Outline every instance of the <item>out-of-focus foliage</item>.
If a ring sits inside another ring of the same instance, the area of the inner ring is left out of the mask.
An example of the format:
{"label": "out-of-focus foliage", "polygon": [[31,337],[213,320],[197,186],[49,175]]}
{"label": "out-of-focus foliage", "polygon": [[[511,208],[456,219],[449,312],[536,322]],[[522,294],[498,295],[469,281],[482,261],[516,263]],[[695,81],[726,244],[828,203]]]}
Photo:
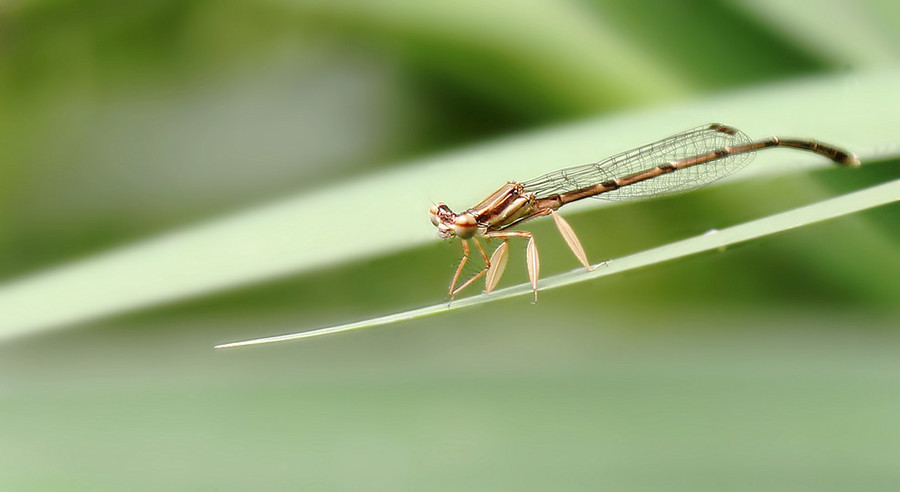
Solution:
{"label": "out-of-focus foliage", "polygon": [[[212,343],[334,324],[433,302],[452,272],[459,245],[442,244],[327,269],[6,343],[0,349],[0,414],[8,420],[0,434],[0,488],[13,490],[180,489],[672,489],[892,490],[898,481],[897,383],[900,214],[895,205],[754,243],[615,278],[548,292],[536,306],[514,300],[398,327],[258,350],[213,353]],[[529,130],[607,114],[664,112],[666,107],[782,81],[890,68],[900,53],[900,19],[895,2],[653,2],[595,1],[439,2],[338,0],[186,1],[18,0],[0,5],[0,281],[5,282],[278,199],[393,168],[401,173],[413,159]],[[839,169],[733,186],[569,217],[593,258],[613,257],[899,177],[895,160],[847,173]],[[303,216],[286,236],[373,219],[397,229],[389,210],[337,196],[353,210],[345,224],[322,224]],[[553,273],[576,266],[550,224],[538,222],[544,271]],[[524,266],[512,261],[506,282],[525,280]]]}
{"label": "out-of-focus foliage", "polygon": [[682,100],[706,91],[825,71],[836,64],[787,41],[736,5],[700,3],[635,9],[622,2],[575,2],[471,3],[331,1],[264,2],[151,1],[119,3],[104,1],[15,2],[3,7],[0,86],[4,197],[0,273],[7,277],[233,209],[419,155],[519,130],[612,110]]}

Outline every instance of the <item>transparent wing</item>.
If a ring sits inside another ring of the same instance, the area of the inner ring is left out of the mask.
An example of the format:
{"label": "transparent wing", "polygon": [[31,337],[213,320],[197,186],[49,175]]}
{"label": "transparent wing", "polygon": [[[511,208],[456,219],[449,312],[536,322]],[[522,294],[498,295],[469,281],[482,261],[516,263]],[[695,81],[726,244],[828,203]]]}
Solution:
{"label": "transparent wing", "polygon": [[[522,183],[526,191],[540,198],[581,189],[612,179],[618,178],[653,168],[659,165],[704,154],[727,147],[749,143],[750,139],[743,133],[733,128],[719,124],[709,124],[686,131],[658,141],[610,157],[595,163],[562,169]],[[635,199],[682,192],[698,188],[732,173],[747,165],[752,158],[752,153],[743,153],[724,157],[711,162],[689,167],[594,196],[601,199],[618,200]]]}

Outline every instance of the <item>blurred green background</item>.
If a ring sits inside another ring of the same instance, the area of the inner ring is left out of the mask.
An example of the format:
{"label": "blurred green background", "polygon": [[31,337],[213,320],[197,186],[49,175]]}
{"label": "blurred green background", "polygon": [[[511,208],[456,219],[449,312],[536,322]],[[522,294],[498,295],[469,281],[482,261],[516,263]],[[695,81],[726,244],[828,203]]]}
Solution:
{"label": "blurred green background", "polygon": [[[214,343],[312,329],[426,305],[442,299],[460,246],[444,242],[297,275],[3,342],[0,351],[0,490],[548,490],[896,490],[900,483],[900,208],[895,204],[743,245],[544,293],[536,306],[523,297],[399,325],[295,343],[216,352]],[[22,0],[0,4],[0,282],[6,282],[286,197],[409,166],[414,160],[529,131],[606,115],[634,113],[782,81],[891,68],[900,60],[900,6],[889,0],[846,2],[657,2],[593,1],[439,2],[337,0],[183,1]],[[686,195],[567,216],[593,259],[616,257],[900,177],[896,161],[721,186]],[[542,269],[548,276],[577,266],[551,224],[539,220],[531,228],[541,239]],[[504,284],[526,280],[517,245]],[[298,217],[296,234],[315,234],[315,218]]]}

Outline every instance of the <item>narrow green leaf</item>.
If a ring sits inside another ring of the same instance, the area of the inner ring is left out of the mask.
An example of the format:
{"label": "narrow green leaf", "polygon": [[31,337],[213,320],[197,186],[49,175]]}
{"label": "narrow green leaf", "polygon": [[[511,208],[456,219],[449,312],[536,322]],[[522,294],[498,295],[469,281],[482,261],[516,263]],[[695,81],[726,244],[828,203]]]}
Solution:
{"label": "narrow green leaf", "polygon": [[[577,270],[547,278],[539,283],[540,290],[548,290],[663,262],[698,253],[716,249],[872,208],[900,200],[900,179],[891,182],[742,224],[662,246],[607,262],[591,270]],[[448,304],[440,304],[363,321],[309,331],[217,345],[216,348],[229,348],[309,338],[384,325],[423,317],[530,293],[531,285],[521,284],[491,293],[467,298]]]}

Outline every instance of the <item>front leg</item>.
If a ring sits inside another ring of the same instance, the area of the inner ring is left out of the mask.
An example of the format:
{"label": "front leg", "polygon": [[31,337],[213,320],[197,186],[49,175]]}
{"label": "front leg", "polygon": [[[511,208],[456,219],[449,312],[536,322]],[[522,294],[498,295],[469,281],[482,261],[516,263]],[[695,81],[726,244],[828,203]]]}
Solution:
{"label": "front leg", "polygon": [[470,250],[468,240],[461,239],[464,255],[459,264],[453,277],[448,294],[448,300],[452,300],[457,294],[488,272],[492,263],[478,240],[473,238],[475,244],[485,263],[485,267],[481,271],[470,278],[457,288],[456,285],[460,275],[470,256]]}

